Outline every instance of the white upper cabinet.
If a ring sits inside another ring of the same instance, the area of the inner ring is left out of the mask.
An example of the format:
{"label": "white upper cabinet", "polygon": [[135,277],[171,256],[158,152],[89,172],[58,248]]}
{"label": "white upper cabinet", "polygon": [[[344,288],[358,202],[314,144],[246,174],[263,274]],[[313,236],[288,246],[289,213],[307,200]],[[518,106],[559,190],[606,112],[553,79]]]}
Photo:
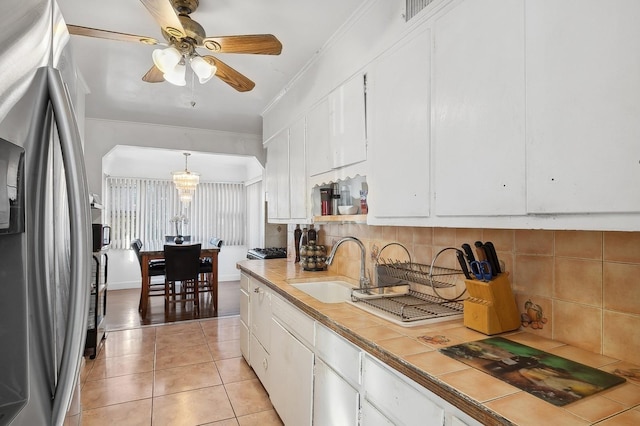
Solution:
{"label": "white upper cabinet", "polygon": [[309,176],[315,176],[331,169],[333,160],[329,142],[329,103],[327,98],[325,97],[307,113],[307,127],[306,131],[307,151],[307,171]]}
{"label": "white upper cabinet", "polygon": [[269,142],[267,146],[266,180],[268,208],[268,219],[288,219],[290,215],[289,190],[289,130],[285,129],[273,137]]}
{"label": "white upper cabinet", "polygon": [[268,142],[267,151],[266,181],[268,196],[268,219],[282,222],[290,220],[304,220],[308,214],[308,198],[306,184],[305,141],[305,120],[303,116],[289,128],[284,130],[277,134]]}
{"label": "white upper cabinet", "polygon": [[429,217],[429,161],[430,103],[429,99],[430,81],[430,59],[431,31],[423,29],[402,40],[374,62],[367,74],[367,102],[370,115],[369,154],[369,168],[371,172],[367,178],[370,190],[368,199],[370,224],[376,221],[372,218],[417,217]]}
{"label": "white upper cabinet", "polygon": [[307,115],[307,168],[309,176],[314,176],[366,160],[367,156],[365,104],[365,75],[358,74],[333,91],[310,110]]}
{"label": "white upper cabinet", "polygon": [[520,215],[526,213],[525,174],[525,106],[524,39],[524,0],[465,0],[434,21],[433,97],[434,155],[433,159],[435,192],[434,213],[440,216],[463,216]]}
{"label": "white upper cabinet", "polygon": [[367,156],[366,136],[365,93],[366,75],[359,73],[330,93],[329,100],[330,143],[333,155],[332,168],[339,168],[366,160]]}
{"label": "white upper cabinet", "polygon": [[527,205],[530,213],[599,213],[640,212],[640,101],[640,2],[631,0],[614,0],[603,2],[592,0],[539,0],[526,3],[527,145]]}
{"label": "white upper cabinet", "polygon": [[309,198],[306,182],[305,141],[305,118],[301,117],[289,128],[289,175],[290,217],[292,219],[305,220],[309,215],[309,208],[308,210]]}

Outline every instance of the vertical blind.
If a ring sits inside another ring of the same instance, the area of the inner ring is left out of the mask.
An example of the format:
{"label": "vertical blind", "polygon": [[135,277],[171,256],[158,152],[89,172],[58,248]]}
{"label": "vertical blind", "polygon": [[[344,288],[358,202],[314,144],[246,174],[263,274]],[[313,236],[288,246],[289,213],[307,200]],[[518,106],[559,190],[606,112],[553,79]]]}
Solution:
{"label": "vertical blind", "polygon": [[187,205],[180,203],[177,191],[170,180],[107,177],[106,181],[105,202],[105,223],[111,227],[112,249],[128,249],[133,239],[138,238],[144,242],[163,242],[166,235],[176,235],[176,226],[172,221],[174,217],[182,215],[188,219],[188,223],[182,226],[182,235],[190,235],[193,241],[208,241],[214,237],[222,239],[225,245],[245,245],[246,201],[245,185],[241,183],[202,183],[198,185],[192,201]]}

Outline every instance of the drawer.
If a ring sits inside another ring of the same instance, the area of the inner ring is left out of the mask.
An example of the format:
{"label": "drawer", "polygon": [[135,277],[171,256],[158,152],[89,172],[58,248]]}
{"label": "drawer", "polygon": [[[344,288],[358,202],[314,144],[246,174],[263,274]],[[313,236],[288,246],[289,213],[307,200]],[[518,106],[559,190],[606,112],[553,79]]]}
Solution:
{"label": "drawer", "polygon": [[444,424],[445,409],[427,396],[424,389],[414,382],[391,369],[368,355],[365,355],[363,361],[363,386],[365,399],[375,407],[395,424]]}
{"label": "drawer", "polygon": [[270,356],[256,338],[252,334],[251,336],[249,348],[250,352],[251,366],[268,394],[271,392],[270,379]]}
{"label": "drawer", "polygon": [[352,385],[356,387],[361,383],[360,370],[362,351],[354,345],[324,326],[316,322],[316,353],[322,360],[344,378]]}
{"label": "drawer", "polygon": [[250,277],[244,273],[241,273],[240,278],[240,288],[243,290],[248,293],[249,291],[249,285]]}
{"label": "drawer", "polygon": [[295,307],[274,294],[272,295],[271,306],[273,316],[277,318],[279,323],[303,342],[313,347],[315,340],[315,332],[314,327],[315,321]]}

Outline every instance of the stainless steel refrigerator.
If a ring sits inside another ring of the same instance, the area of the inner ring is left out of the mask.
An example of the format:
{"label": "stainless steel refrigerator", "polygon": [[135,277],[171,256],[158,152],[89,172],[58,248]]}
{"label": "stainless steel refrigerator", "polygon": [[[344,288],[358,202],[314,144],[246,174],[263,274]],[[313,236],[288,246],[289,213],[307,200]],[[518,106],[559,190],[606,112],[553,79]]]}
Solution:
{"label": "stainless steel refrigerator", "polygon": [[69,38],[54,0],[23,0],[15,2],[0,1],[0,81],[0,425],[62,425],[74,394],[78,389],[78,379],[86,332],[90,285],[91,227],[89,198],[80,135],[72,101],[78,80],[66,44]]}

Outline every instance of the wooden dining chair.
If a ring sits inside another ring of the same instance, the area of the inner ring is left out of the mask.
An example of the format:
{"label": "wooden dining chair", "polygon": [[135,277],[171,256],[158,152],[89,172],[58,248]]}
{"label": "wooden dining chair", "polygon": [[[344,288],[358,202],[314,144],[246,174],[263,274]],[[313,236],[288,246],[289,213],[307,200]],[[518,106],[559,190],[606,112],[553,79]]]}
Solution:
{"label": "wooden dining chair", "polygon": [[200,260],[201,244],[187,244],[185,245],[164,245],[165,267],[165,295],[166,307],[173,302],[174,306],[177,301],[175,287],[175,283],[180,282],[180,301],[184,306],[187,301],[193,301],[195,311],[199,311],[199,287],[198,283]]}
{"label": "wooden dining chair", "polygon": [[[199,278],[200,292],[208,292],[212,293],[214,304],[214,310],[217,310],[217,298],[215,292],[217,291],[213,287],[212,282],[212,278],[210,275],[214,273],[213,268],[213,259],[210,257],[205,257],[200,259]],[[209,242],[210,246],[215,246],[219,248],[223,246],[223,240],[216,238],[212,238]]]}
{"label": "wooden dining chair", "polygon": [[[155,284],[151,279],[155,276],[164,276],[165,272],[165,261],[162,259],[155,259],[150,261],[148,267],[149,279],[147,283],[141,283],[141,290],[138,310],[141,311],[142,305],[143,290],[142,286],[147,286],[149,290],[148,293],[149,296],[164,296],[164,281]],[[131,248],[135,253],[139,263],[142,275],[142,257],[140,252],[143,246],[141,239],[134,239],[131,244]]]}

